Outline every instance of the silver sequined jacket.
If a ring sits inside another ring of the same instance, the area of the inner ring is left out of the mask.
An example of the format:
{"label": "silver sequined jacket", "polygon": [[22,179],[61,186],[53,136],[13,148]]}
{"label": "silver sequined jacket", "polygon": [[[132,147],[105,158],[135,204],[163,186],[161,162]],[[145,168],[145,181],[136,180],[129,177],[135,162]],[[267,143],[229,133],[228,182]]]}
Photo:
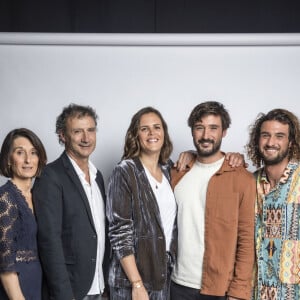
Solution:
{"label": "silver sequined jacket", "polygon": [[[145,287],[152,290],[161,290],[166,280],[167,264],[165,238],[157,202],[144,169],[138,157],[122,161],[115,167],[109,181],[107,199],[107,216],[109,223],[109,236],[112,248],[112,258],[109,275],[109,285],[116,287],[126,287],[131,285],[124,272],[120,263],[120,259],[131,254],[135,255],[137,266],[143,280]],[[176,219],[174,223],[173,238],[171,244],[170,251],[173,261],[176,255],[177,232]],[[170,174],[171,160],[169,163],[161,166],[163,173],[170,182]]]}

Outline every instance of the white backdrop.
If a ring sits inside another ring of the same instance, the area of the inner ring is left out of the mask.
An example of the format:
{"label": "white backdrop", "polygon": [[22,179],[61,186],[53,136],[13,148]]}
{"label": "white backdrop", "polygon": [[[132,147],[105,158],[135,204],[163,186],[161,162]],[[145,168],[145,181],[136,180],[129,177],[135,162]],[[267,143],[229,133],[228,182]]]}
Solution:
{"label": "white backdrop", "polygon": [[279,107],[291,110],[299,116],[300,76],[300,34],[246,35],[202,35],[108,34],[20,34],[0,33],[0,143],[11,128],[28,127],[37,133],[45,145],[50,162],[63,152],[55,134],[55,122],[63,107],[72,102],[95,107],[99,117],[97,149],[92,157],[93,162],[103,173],[106,180],[121,157],[125,133],[133,114],[140,108],[150,105],[160,110],[167,121],[174,145],[173,160],[183,150],[193,148],[190,131],[186,121],[190,112],[196,104],[209,100],[221,101],[231,113],[232,125],[223,141],[223,150],[244,152],[244,147],[248,139],[248,127],[254,120],[258,113]]}

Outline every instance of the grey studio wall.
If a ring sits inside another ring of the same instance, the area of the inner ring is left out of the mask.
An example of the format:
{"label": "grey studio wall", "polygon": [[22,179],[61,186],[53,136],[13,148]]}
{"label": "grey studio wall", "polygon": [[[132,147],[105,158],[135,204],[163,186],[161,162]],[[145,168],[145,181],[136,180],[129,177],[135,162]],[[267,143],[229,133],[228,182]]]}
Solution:
{"label": "grey studio wall", "polygon": [[248,139],[248,127],[259,113],[278,107],[286,108],[300,115],[299,103],[300,93],[300,34],[127,34],[42,34],[0,33],[0,143],[10,129],[18,127],[28,127],[37,133],[45,145],[50,161],[54,160],[62,151],[55,134],[55,121],[62,108],[72,102],[94,107],[99,116],[97,149],[92,157],[93,162],[103,172],[106,182],[116,162],[120,160],[126,130],[133,114],[140,108],[150,105],[160,110],[167,121],[174,146],[173,157],[174,161],[182,150],[193,148],[191,136],[186,120],[193,107],[200,102],[208,100],[216,100],[225,104],[232,117],[232,124],[222,146],[225,151],[238,151],[244,153],[244,146]]}

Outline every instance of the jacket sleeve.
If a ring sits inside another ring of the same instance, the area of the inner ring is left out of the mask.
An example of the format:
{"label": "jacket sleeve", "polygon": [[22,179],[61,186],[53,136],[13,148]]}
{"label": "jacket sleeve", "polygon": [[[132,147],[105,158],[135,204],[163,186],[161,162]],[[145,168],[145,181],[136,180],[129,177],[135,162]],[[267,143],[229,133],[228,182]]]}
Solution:
{"label": "jacket sleeve", "polygon": [[18,208],[8,192],[4,192],[0,197],[0,273],[9,272],[17,272],[16,259],[16,244],[17,228]]}
{"label": "jacket sleeve", "polygon": [[63,194],[61,185],[58,181],[55,174],[48,168],[45,169],[41,177],[36,179],[33,189],[33,199],[38,225],[38,244],[41,261],[47,283],[50,299],[61,300],[70,300],[74,298],[68,273],[66,267],[61,236],[62,236],[63,200]]}
{"label": "jacket sleeve", "polygon": [[134,234],[132,213],[132,186],[130,179],[129,171],[120,165],[115,167],[115,168],[109,180],[107,192],[107,201],[106,212],[109,224],[109,236],[112,249],[119,259],[134,253],[134,240],[133,236]]}
{"label": "jacket sleeve", "polygon": [[253,272],[254,264],[255,247],[254,244],[254,208],[256,196],[256,186],[254,176],[248,172],[245,177],[241,176],[240,179],[242,182],[239,208],[238,227],[237,245],[233,278],[228,290],[228,295],[234,297],[241,299],[250,299],[251,295],[251,281]]}

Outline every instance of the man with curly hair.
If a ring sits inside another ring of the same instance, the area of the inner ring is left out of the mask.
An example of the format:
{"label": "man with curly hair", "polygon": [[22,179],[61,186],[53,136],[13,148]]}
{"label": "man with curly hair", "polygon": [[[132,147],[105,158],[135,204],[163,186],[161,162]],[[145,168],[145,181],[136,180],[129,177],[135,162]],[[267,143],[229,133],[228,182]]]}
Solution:
{"label": "man with curly hair", "polygon": [[56,119],[56,132],[60,144],[64,145],[64,151],[60,157],[46,166],[40,177],[36,179],[33,189],[33,197],[38,226],[38,243],[46,287],[43,299],[58,300],[101,300],[105,284],[105,272],[108,261],[109,245],[105,231],[105,198],[104,181],[101,173],[90,160],[90,156],[94,151],[96,146],[97,114],[92,107],[74,104],[67,105]]}
{"label": "man with curly hair", "polygon": [[292,112],[282,109],[274,109],[266,114],[260,114],[250,130],[250,140],[246,147],[249,157],[255,166],[259,168],[255,173],[257,188],[257,200],[255,209],[256,217],[255,229],[256,249],[256,272],[254,281],[255,285],[252,298],[258,300],[262,299],[275,300],[288,299],[293,300],[300,299],[300,181],[300,127],[299,120]]}

